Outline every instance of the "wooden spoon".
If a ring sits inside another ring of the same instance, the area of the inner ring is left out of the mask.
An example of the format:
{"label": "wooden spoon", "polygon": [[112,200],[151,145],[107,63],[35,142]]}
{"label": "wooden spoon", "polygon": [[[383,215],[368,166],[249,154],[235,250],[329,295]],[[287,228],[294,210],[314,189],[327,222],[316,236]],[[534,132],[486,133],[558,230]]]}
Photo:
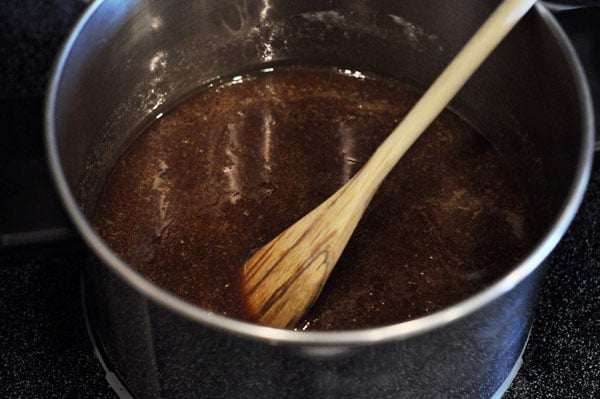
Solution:
{"label": "wooden spoon", "polygon": [[444,108],[497,45],[535,2],[535,0],[505,0],[496,9],[395,129],[379,147],[370,159],[355,176],[324,202],[256,252],[245,264],[243,283],[249,309],[261,324],[282,328],[294,326],[315,301],[379,185],[403,155]]}

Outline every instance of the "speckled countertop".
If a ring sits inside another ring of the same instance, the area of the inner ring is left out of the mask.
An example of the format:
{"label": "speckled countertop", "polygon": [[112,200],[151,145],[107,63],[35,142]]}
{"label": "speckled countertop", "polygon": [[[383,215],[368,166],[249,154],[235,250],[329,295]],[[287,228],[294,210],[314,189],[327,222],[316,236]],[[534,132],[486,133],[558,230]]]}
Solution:
{"label": "speckled countertop", "polygon": [[[104,376],[104,372],[95,356],[86,332],[79,290],[79,268],[87,250],[82,242],[72,237],[50,243],[0,249],[0,397],[48,398],[69,397],[111,398],[115,397]],[[504,398],[600,398],[600,263],[600,158],[597,154],[589,188],[576,219],[552,256],[549,273],[539,299],[532,334],[524,356],[524,363]],[[87,3],[75,0],[0,0],[0,123],[3,128],[1,135],[19,135],[25,130],[39,129],[39,137],[27,148],[25,156],[33,158],[43,156],[41,145],[41,101],[51,64],[65,35]],[[5,172],[0,175],[1,179],[18,172],[10,170],[15,151],[10,146],[24,143],[9,140],[0,146],[0,161]],[[7,113],[17,108],[26,115],[18,124],[12,118],[6,132]],[[0,201],[0,226],[10,219],[7,199]],[[11,196],[18,189],[1,180],[4,195]]]}

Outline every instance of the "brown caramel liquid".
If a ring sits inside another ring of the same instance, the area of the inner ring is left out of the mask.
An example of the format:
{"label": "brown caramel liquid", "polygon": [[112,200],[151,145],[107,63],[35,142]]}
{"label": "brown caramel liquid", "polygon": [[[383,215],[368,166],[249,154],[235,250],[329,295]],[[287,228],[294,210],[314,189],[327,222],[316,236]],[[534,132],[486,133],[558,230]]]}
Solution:
{"label": "brown caramel liquid", "polygon": [[[352,76],[330,69],[284,68],[270,73],[255,73],[200,93],[175,107],[139,136],[116,165],[97,203],[94,223],[103,238],[123,258],[154,283],[207,310],[250,321],[241,290],[241,269],[253,250],[259,248],[342,186],[360,168],[418,98],[416,91],[393,81]],[[378,191],[319,298],[297,329],[353,329],[379,326],[405,321],[439,310],[468,297],[503,275],[523,256],[531,242],[531,222],[526,218],[525,200],[497,153],[481,135],[455,115],[446,110],[400,161]]]}

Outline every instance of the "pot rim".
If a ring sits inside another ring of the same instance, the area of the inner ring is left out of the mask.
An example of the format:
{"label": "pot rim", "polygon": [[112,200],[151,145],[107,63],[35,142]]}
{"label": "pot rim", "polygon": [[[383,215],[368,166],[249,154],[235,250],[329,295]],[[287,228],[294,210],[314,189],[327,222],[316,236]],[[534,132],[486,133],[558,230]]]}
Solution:
{"label": "pot rim", "polygon": [[303,332],[271,328],[233,319],[210,312],[185,301],[149,281],[116,255],[103,241],[95,231],[79,207],[70,189],[61,165],[56,138],[55,119],[56,100],[63,70],[72,48],[88,21],[102,4],[103,0],[96,0],[84,13],[71,32],[58,57],[53,68],[45,102],[45,134],[47,155],[52,176],[67,213],[87,244],[104,263],[113,271],[146,297],[196,322],[200,322],[207,326],[248,338],[262,340],[275,344],[298,344],[324,346],[355,345],[364,345],[392,340],[404,339],[430,331],[473,313],[512,289],[540,266],[561,239],[574,217],[583,198],[590,174],[593,156],[594,126],[591,97],[583,69],[572,46],[563,30],[550,12],[539,1],[535,6],[535,10],[552,33],[566,58],[574,77],[582,116],[582,143],[576,172],[565,202],[551,226],[541,240],[519,264],[507,275],[478,293],[451,306],[426,316],[393,325],[366,329],[346,331],[313,331]]}

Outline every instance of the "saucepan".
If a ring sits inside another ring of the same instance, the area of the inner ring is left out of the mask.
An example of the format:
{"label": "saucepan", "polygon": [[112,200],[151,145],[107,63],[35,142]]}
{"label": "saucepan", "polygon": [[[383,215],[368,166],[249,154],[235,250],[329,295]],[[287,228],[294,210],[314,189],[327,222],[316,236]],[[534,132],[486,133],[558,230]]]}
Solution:
{"label": "saucepan", "polygon": [[389,326],[352,331],[300,332],[268,328],[228,318],[191,305],[150,282],[117,256],[96,233],[88,220],[99,192],[113,164],[143,126],[191,90],[217,78],[284,63],[336,66],[396,78],[424,90],[495,7],[498,1],[463,0],[395,1],[339,0],[185,0],[176,2],[156,0],[99,0],[90,6],[68,39],[54,69],[46,105],[47,144],[52,172],[65,208],[94,255],[85,265],[83,283],[89,325],[112,379],[120,381],[123,391],[137,398],[232,397],[395,397],[418,398],[457,397],[481,398],[499,396],[518,367],[532,321],[533,306],[546,266],[546,260],[574,217],[584,193],[592,161],[593,141],[591,102],[582,69],[569,42],[550,13],[539,3],[517,26],[453,101],[451,108],[481,131],[507,161],[528,197],[544,232],[525,257],[494,283],[459,303],[421,318]]}

